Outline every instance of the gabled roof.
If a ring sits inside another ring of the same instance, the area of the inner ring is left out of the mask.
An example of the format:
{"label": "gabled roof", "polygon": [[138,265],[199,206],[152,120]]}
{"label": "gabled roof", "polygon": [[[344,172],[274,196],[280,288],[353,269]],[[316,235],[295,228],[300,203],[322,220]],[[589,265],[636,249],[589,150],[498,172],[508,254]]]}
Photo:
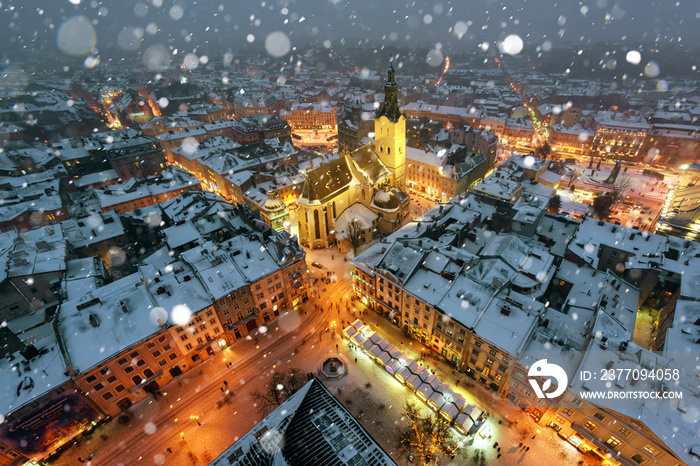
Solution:
{"label": "gabled roof", "polygon": [[373,144],[369,143],[357,149],[351,153],[352,159],[355,166],[367,179],[371,184],[373,186],[390,177],[391,173],[388,169],[382,162],[377,155]]}
{"label": "gabled roof", "polygon": [[351,170],[345,157],[327,161],[317,168],[309,170],[306,174],[306,178],[301,197],[311,201],[319,201],[323,203],[328,198],[335,196],[348,189],[353,179],[353,175]]}

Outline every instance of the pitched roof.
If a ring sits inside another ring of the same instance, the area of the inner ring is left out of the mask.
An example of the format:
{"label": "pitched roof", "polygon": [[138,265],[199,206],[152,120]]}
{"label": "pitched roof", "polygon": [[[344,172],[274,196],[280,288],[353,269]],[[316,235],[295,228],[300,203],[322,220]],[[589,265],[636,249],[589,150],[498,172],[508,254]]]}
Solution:
{"label": "pitched roof", "polygon": [[391,172],[387,168],[381,161],[377,155],[374,147],[371,143],[363,146],[352,152],[351,155],[355,166],[368,180],[373,185],[375,185],[387,178],[391,176]]}
{"label": "pitched roof", "polygon": [[338,466],[349,465],[396,465],[388,455],[340,403],[330,393],[320,381],[315,378],[293,395],[212,462],[209,466],[270,465]]}
{"label": "pitched roof", "polygon": [[306,179],[301,197],[311,201],[318,200],[323,202],[328,198],[339,194],[348,189],[350,184],[353,179],[353,175],[348,165],[346,157],[340,157],[340,158],[328,161],[324,163],[319,167],[311,170],[306,173]]}

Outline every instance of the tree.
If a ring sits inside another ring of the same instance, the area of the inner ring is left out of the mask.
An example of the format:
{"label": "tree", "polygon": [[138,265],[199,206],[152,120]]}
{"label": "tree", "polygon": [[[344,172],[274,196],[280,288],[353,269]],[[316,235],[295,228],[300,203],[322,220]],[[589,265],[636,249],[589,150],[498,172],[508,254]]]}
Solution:
{"label": "tree", "polygon": [[548,141],[545,141],[542,145],[538,146],[535,150],[535,154],[540,158],[546,160],[547,160],[551,153],[552,153],[552,149],[551,146]]}
{"label": "tree", "polygon": [[458,447],[449,428],[451,424],[441,416],[432,413],[427,416],[422,416],[414,402],[405,401],[404,406],[404,417],[411,421],[408,429],[399,431],[399,443],[407,451],[415,456],[422,465],[428,465],[435,464],[436,455],[441,454],[452,456],[457,452]]}
{"label": "tree", "polygon": [[557,194],[556,194],[551,198],[550,199],[548,205],[548,211],[552,213],[559,213],[560,210],[562,205],[561,197]]}
{"label": "tree", "polygon": [[361,222],[357,219],[354,219],[347,223],[346,227],[346,231],[348,239],[353,249],[354,254],[356,257],[358,247],[364,243],[363,226]]}
{"label": "tree", "polygon": [[616,198],[616,201],[623,199],[626,194],[630,189],[632,185],[632,178],[627,175],[621,175],[623,176],[618,176],[613,186],[613,192]]}
{"label": "tree", "polygon": [[296,368],[292,368],[284,372],[273,371],[270,375],[270,379],[265,384],[262,390],[255,391],[252,395],[259,412],[264,417],[285,401],[303,386],[306,382],[300,369]]}
{"label": "tree", "polygon": [[615,207],[619,201],[623,199],[630,188],[633,180],[628,176],[624,175],[625,176],[618,176],[617,179],[610,192],[602,193],[595,198],[593,202],[593,210],[596,217],[600,219],[605,219],[609,217],[610,213]]}
{"label": "tree", "polygon": [[613,193],[602,193],[595,197],[592,205],[594,216],[599,219],[606,219],[608,218],[613,207],[617,201]]}

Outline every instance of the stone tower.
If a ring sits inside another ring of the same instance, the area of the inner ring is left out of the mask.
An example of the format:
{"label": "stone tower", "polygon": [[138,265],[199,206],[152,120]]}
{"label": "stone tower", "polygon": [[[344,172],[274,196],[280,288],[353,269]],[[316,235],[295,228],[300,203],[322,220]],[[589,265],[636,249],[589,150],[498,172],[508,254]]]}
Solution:
{"label": "stone tower", "polygon": [[385,97],[382,105],[377,112],[375,123],[375,146],[381,160],[393,174],[393,185],[405,192],[405,161],[406,139],[405,117],[400,110],[398,102],[398,86],[395,80],[395,69],[390,65],[387,81],[384,86]]}

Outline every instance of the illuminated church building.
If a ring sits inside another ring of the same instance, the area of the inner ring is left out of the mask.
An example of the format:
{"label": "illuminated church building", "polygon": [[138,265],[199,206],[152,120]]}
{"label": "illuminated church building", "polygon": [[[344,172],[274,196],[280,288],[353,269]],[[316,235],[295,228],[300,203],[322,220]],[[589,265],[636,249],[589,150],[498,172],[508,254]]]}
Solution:
{"label": "illuminated church building", "polygon": [[376,115],[374,143],[370,142],[354,151],[328,155],[322,158],[320,166],[310,166],[306,172],[306,178],[298,206],[299,237],[302,244],[313,249],[329,247],[337,241],[342,253],[348,250],[346,230],[348,222],[356,220],[362,225],[364,236],[368,241],[376,230],[387,235],[397,230],[408,213],[410,199],[404,191],[406,180],[406,140],[405,117],[401,110],[397,99],[398,91],[394,68],[390,67],[384,88],[385,98]]}

